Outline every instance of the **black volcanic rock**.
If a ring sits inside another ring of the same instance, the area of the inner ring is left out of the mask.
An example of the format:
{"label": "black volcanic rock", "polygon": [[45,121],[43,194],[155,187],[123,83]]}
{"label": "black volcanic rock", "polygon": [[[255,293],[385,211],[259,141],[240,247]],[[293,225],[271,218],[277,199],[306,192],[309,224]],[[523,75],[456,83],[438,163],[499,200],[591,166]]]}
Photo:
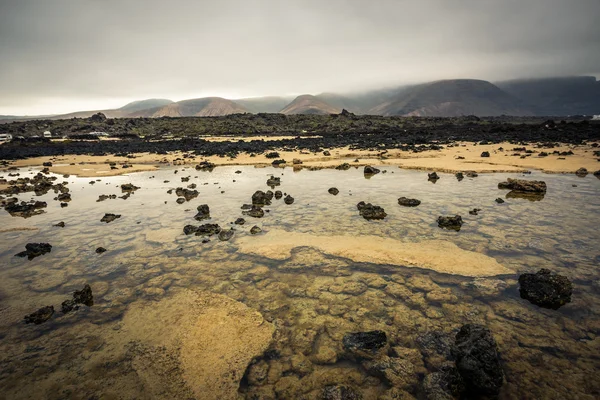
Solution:
{"label": "black volcanic rock", "polygon": [[398,199],[398,204],[403,206],[410,207],[415,207],[421,204],[421,201],[417,199],[412,199],[404,197],[402,197]]}
{"label": "black volcanic rock", "polygon": [[438,226],[446,229],[459,231],[460,230],[463,223],[462,218],[459,214],[454,216],[439,216],[437,220]]}
{"label": "black volcanic rock", "polygon": [[457,334],[453,353],[456,360],[456,366],[463,379],[467,392],[474,396],[498,396],[504,380],[504,374],[502,370],[497,352],[497,343],[488,328],[475,324],[465,324]]}
{"label": "black volcanic rock", "polygon": [[498,184],[498,189],[509,189],[516,192],[541,193],[546,193],[547,187],[545,182],[541,181],[533,181],[514,179],[508,178],[506,182],[502,182]]}
{"label": "black volcanic rock", "polygon": [[103,218],[102,216],[101,222],[109,223],[121,217],[121,215],[119,214],[106,213],[104,216]]}
{"label": "black volcanic rock", "polygon": [[15,255],[21,257],[28,257],[29,260],[47,253],[51,252],[52,246],[47,243],[29,243],[25,245],[26,250]]}
{"label": "black volcanic rock", "polygon": [[557,309],[570,302],[572,293],[572,285],[567,277],[551,273],[548,269],[543,268],[535,274],[529,273],[522,274],[519,278],[520,290],[519,288],[521,298],[529,300],[532,303],[544,308]]}
{"label": "black volcanic rock", "polygon": [[51,304],[50,306],[46,306],[39,309],[33,313],[28,315],[24,317],[25,323],[30,324],[28,323],[33,323],[37,325],[47,321],[51,318],[54,313],[54,308]]}
{"label": "black volcanic rock", "polygon": [[368,220],[377,220],[384,219],[387,215],[382,207],[374,205],[370,203],[366,203],[362,201],[357,204],[357,208],[359,212],[362,217]]}

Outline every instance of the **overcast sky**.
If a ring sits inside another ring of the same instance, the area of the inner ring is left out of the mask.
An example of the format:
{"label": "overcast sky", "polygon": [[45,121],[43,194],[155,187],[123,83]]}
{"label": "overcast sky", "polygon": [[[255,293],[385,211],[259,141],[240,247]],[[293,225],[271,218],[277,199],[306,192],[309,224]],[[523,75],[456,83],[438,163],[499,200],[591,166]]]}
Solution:
{"label": "overcast sky", "polygon": [[332,91],[343,92],[448,78],[477,78],[491,81],[517,77],[600,74],[600,0],[320,0],[316,1],[252,0],[0,0],[0,114],[42,114],[117,107],[131,100],[157,97],[175,100],[213,95],[231,98],[271,95],[284,95]]}

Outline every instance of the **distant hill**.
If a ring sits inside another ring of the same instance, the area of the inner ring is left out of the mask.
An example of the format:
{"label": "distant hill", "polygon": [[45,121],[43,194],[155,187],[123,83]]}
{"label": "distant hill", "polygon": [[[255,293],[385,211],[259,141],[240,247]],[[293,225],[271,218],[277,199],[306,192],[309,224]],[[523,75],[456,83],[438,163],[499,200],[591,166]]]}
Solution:
{"label": "distant hill", "polygon": [[161,117],[165,116],[172,117],[203,116],[220,116],[238,113],[246,113],[250,111],[233,101],[218,97],[206,97],[208,98],[191,99],[169,104],[165,106],[143,110],[130,114],[131,117]]}
{"label": "distant hill", "polygon": [[491,116],[506,115],[522,116],[531,115],[532,111],[523,106],[521,101],[505,92],[489,82],[481,80],[460,79],[456,80],[445,80],[428,83],[404,89],[387,101],[372,108],[368,113],[387,116],[397,115],[402,116],[437,116],[448,117],[466,115]]}
{"label": "distant hill", "polygon": [[293,114],[336,114],[341,112],[341,108],[336,107],[312,95],[300,95],[279,112],[290,115]]}
{"label": "distant hill", "polygon": [[579,77],[566,77],[505,81],[496,83],[498,87],[510,94],[522,100],[536,115],[547,116],[588,115],[600,114],[600,83],[595,77],[587,76]]}
{"label": "distant hill", "polygon": [[281,111],[292,99],[283,97],[271,96],[266,97],[248,98],[233,100],[238,104],[253,113],[277,113]]}
{"label": "distant hill", "polygon": [[143,100],[131,102],[120,108],[118,110],[126,114],[128,114],[148,109],[162,107],[173,103],[173,100],[163,99],[146,99],[148,100]]}

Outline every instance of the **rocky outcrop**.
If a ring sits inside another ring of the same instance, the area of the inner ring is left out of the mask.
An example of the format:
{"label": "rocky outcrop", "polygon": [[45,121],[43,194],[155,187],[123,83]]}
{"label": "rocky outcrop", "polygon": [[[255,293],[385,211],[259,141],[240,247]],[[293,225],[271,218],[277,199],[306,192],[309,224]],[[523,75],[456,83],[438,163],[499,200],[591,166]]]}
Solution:
{"label": "rocky outcrop", "polygon": [[455,345],[453,349],[457,369],[463,379],[467,393],[473,396],[494,396],[498,395],[503,384],[504,376],[500,363],[497,351],[497,345],[490,331],[486,327],[475,324],[467,324],[462,326],[456,337]]}
{"label": "rocky outcrop", "polygon": [[421,201],[417,199],[412,199],[404,197],[400,197],[398,200],[398,204],[407,207],[415,207],[421,204]]}
{"label": "rocky outcrop", "polygon": [[572,293],[572,285],[568,278],[557,274],[553,274],[550,270],[544,268],[534,274],[530,273],[523,274],[519,277],[520,291],[521,298],[525,299],[541,307],[552,309],[557,309],[570,302]]}
{"label": "rocky outcrop", "polygon": [[382,207],[374,205],[370,203],[366,203],[362,201],[357,204],[357,208],[359,212],[362,217],[368,220],[375,220],[384,219],[387,215]]}

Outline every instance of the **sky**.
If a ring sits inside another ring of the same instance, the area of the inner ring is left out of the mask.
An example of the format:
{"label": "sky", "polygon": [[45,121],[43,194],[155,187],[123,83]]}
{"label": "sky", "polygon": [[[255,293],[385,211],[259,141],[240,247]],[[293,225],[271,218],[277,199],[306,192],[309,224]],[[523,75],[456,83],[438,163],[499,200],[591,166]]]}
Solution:
{"label": "sky", "polygon": [[120,107],[130,101],[148,98],[167,98],[175,101],[206,96],[233,98],[330,92],[349,92],[443,79],[472,78],[494,81],[506,79],[549,76],[600,75],[600,0],[299,0],[293,1],[269,0],[0,0],[0,115],[38,115]]}

